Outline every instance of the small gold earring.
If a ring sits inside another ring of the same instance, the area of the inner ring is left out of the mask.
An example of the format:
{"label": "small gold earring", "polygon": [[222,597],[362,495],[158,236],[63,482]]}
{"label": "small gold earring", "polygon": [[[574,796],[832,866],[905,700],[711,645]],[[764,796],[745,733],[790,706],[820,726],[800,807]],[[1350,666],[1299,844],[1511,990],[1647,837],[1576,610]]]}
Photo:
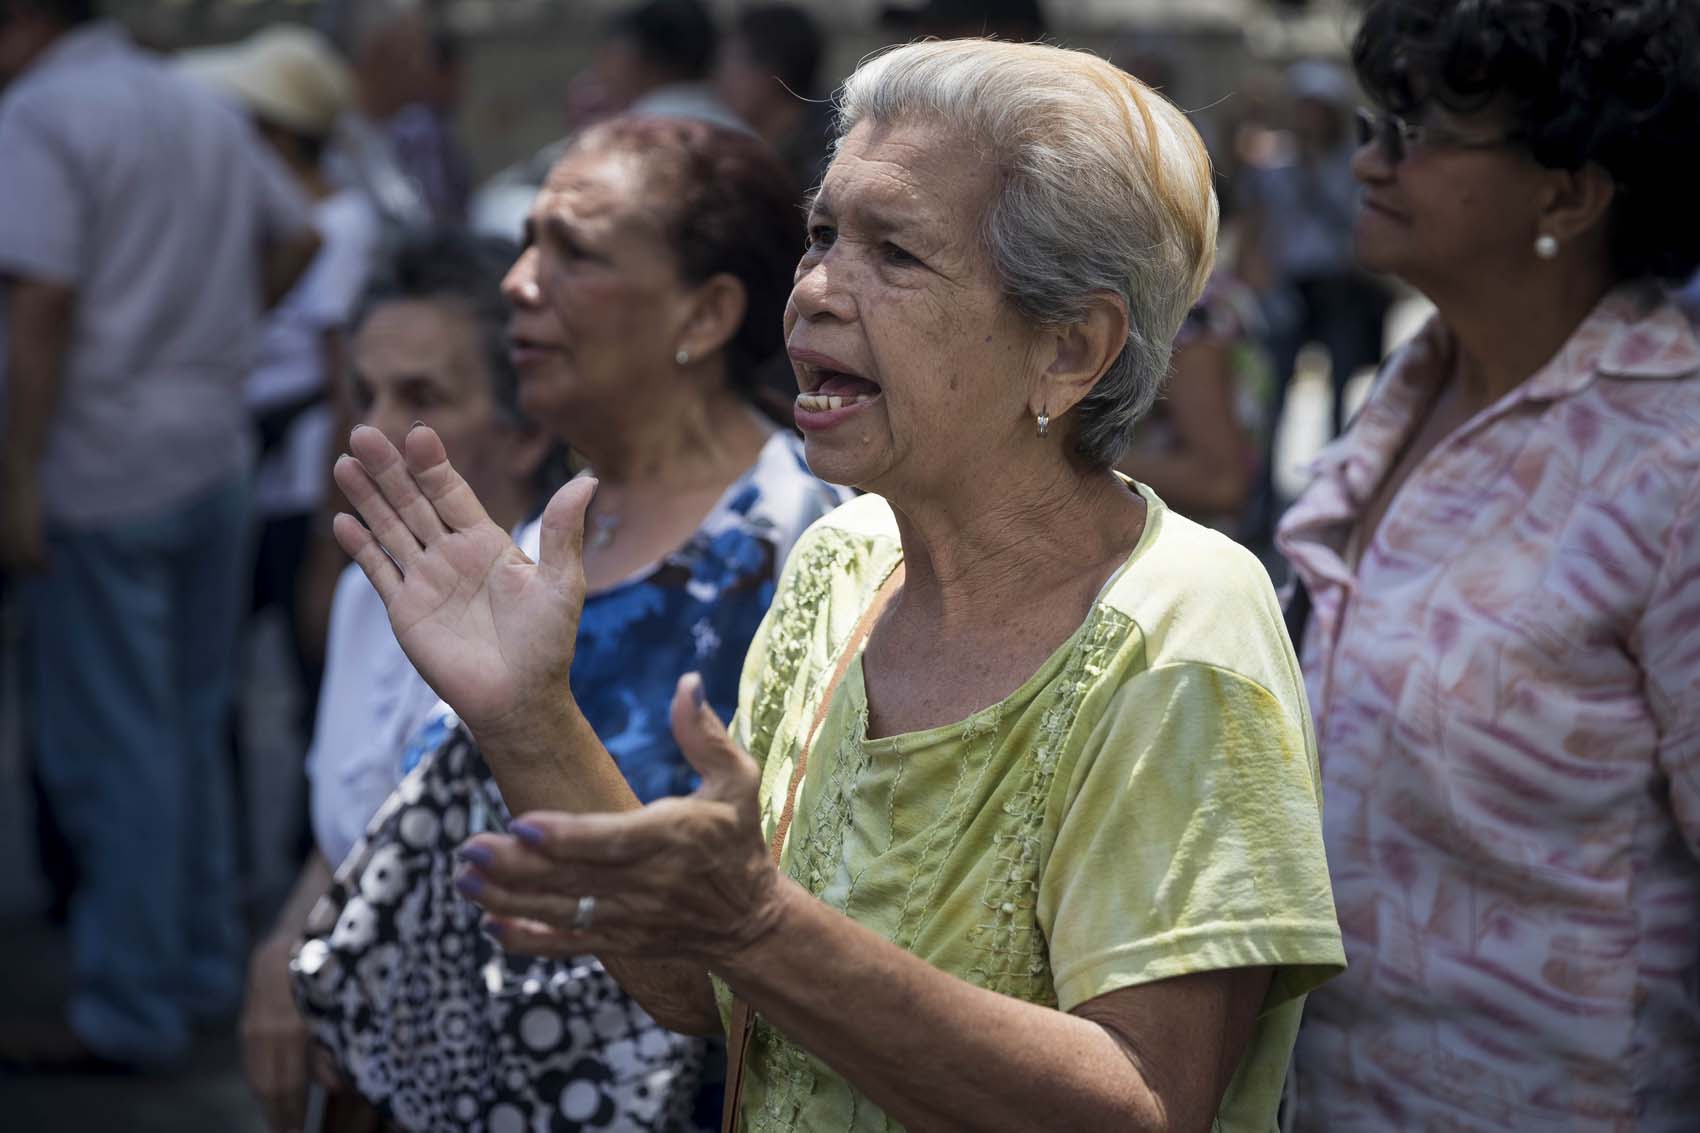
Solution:
{"label": "small gold earring", "polygon": [[1050,418],[1047,411],[1042,410],[1036,415],[1037,431],[1037,435],[1042,438],[1047,437],[1050,424]]}

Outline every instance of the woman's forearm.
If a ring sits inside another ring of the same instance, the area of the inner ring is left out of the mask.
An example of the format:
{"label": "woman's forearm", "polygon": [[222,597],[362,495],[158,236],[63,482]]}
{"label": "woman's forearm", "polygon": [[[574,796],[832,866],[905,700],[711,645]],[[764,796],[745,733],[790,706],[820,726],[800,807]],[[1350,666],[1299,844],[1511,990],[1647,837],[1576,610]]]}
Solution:
{"label": "woman's forearm", "polygon": [[913,1130],[1165,1129],[1162,1105],[1119,1042],[1095,1022],[977,988],[935,968],[789,884],[785,915],[757,947],[715,969],[763,1018],[834,1069],[900,1123]]}
{"label": "woman's forearm", "polygon": [[[636,811],[640,804],[615,762],[569,694],[551,705],[539,706],[524,728],[475,736],[511,813],[517,816],[539,811],[581,813]],[[622,988],[664,1027],[686,1034],[720,1034],[723,1028],[705,969],[694,962],[602,955],[598,957]]]}
{"label": "woman's forearm", "polygon": [[333,879],[333,871],[327,860],[316,847],[310,853],[283,907],[278,913],[268,939],[293,942],[303,933],[312,908],[327,891]]}
{"label": "woman's forearm", "polygon": [[507,728],[479,729],[474,736],[497,782],[510,813],[517,816],[536,811],[558,811],[570,813],[613,813],[637,810],[641,804],[569,692],[544,703],[529,705],[524,719]]}

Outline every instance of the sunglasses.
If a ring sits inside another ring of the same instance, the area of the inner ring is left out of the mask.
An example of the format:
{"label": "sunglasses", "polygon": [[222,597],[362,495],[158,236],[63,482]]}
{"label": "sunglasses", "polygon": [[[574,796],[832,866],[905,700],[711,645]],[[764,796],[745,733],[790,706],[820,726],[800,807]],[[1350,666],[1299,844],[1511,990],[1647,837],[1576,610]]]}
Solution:
{"label": "sunglasses", "polygon": [[1464,150],[1485,150],[1506,147],[1519,141],[1521,136],[1513,132],[1490,138],[1471,138],[1437,126],[1415,123],[1394,114],[1359,108],[1355,114],[1359,148],[1376,143],[1388,162],[1395,165],[1403,162],[1413,148],[1444,148]]}

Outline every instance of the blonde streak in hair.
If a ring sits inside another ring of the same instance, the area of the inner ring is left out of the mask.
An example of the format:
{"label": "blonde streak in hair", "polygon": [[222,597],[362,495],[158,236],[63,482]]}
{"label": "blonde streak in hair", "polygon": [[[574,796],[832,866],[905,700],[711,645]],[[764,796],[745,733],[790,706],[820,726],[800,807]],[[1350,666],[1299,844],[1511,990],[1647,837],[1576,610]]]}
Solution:
{"label": "blonde streak in hair", "polygon": [[[1125,147],[1119,147],[1131,161],[1113,161],[1104,163],[1102,172],[1114,177],[1139,205],[1143,219],[1164,228],[1165,217],[1151,214],[1149,205],[1162,202],[1163,170],[1152,121],[1137,92],[1142,85],[1136,79],[1096,56],[1088,56],[1080,69],[1082,76],[1103,95],[1119,119],[1121,137],[1127,141]],[[1142,145],[1146,151],[1141,169],[1139,149]]]}
{"label": "blonde streak in hair", "polygon": [[1188,174],[1189,199],[1183,198],[1178,203],[1185,221],[1183,226],[1192,244],[1188,251],[1195,264],[1189,306],[1201,295],[1214,269],[1220,213],[1220,204],[1213,187],[1213,164],[1209,153],[1196,129],[1178,107],[1167,104],[1170,143],[1175,149],[1174,158]]}
{"label": "blonde streak in hair", "polygon": [[1143,98],[1134,99],[1151,128],[1150,141],[1154,166],[1164,172],[1152,177],[1152,186],[1178,240],[1177,250],[1192,266],[1185,309],[1189,308],[1203,291],[1214,265],[1218,205],[1210,181],[1210,159],[1200,137],[1180,109],[1130,75],[1131,88],[1159,101],[1155,112]]}
{"label": "blonde streak in hair", "polygon": [[1126,107],[1130,104],[1138,113],[1141,129],[1140,136],[1145,145],[1151,173],[1151,188],[1159,200],[1167,200],[1169,196],[1166,174],[1156,120],[1147,102],[1147,96],[1154,93],[1135,77],[1121,72],[1122,83],[1120,92],[1108,86],[1109,76],[1105,76],[1107,92],[1120,107],[1124,118],[1132,123]]}
{"label": "blonde streak in hair", "polygon": [[[1138,136],[1144,147],[1148,180],[1146,185],[1132,185],[1137,195],[1153,197],[1160,210],[1160,223],[1180,236],[1183,246],[1176,250],[1195,261],[1202,250],[1195,224],[1200,219],[1187,191],[1199,187],[1192,179],[1175,175],[1178,171],[1172,169],[1167,143],[1177,135],[1168,117],[1177,113],[1167,99],[1132,74],[1104,62],[1101,70],[1094,68],[1093,81],[1108,97],[1117,110],[1130,137]],[[1138,129],[1135,128],[1134,111],[1138,116]],[[1155,111],[1151,104],[1154,100],[1159,105]]]}
{"label": "blonde streak in hair", "polygon": [[1156,121],[1153,144],[1159,155],[1158,160],[1172,175],[1157,184],[1165,209],[1177,222],[1176,226],[1186,246],[1181,250],[1195,266],[1188,306],[1200,295],[1213,267],[1217,206],[1210,180],[1210,159],[1196,130],[1181,111],[1165,98],[1152,92],[1161,102],[1153,116]]}

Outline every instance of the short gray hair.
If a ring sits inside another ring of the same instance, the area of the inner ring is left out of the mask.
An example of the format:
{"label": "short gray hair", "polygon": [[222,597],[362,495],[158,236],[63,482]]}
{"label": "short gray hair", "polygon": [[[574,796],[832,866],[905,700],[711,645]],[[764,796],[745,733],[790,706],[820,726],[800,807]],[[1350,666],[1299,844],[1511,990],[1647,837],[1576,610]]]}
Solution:
{"label": "short gray hair", "polygon": [[982,221],[982,235],[1009,300],[1038,327],[1062,327],[1082,322],[1094,294],[1109,292],[1125,301],[1131,321],[1127,344],[1079,406],[1074,439],[1078,452],[1097,465],[1111,466],[1125,452],[1135,422],[1151,408],[1167,372],[1173,340],[1207,282],[1214,262],[1218,215],[1210,162],[1201,138],[1180,110],[1132,76],[1088,53],[1049,46],[972,40],[917,42],[871,57],[850,76],[838,99],[838,142],[859,123],[925,119],[957,128],[986,149],[998,172],[999,188]]}

